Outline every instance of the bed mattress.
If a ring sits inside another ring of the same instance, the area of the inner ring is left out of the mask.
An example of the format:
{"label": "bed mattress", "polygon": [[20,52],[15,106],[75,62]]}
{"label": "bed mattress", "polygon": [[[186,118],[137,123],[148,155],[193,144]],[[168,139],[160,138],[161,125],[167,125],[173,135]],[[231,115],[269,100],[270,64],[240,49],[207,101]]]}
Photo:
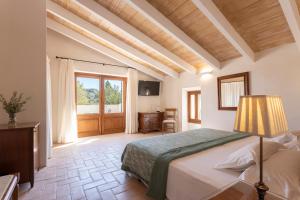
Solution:
{"label": "bed mattress", "polygon": [[220,146],[207,150],[185,157],[172,161],[169,166],[167,185],[167,190],[166,195],[169,200],[203,200],[208,199],[217,193],[221,191],[238,180],[241,173],[228,170],[224,170],[214,169],[215,165],[224,159],[231,153],[248,144],[257,140],[257,137],[249,137],[243,139],[228,143],[224,145]]}

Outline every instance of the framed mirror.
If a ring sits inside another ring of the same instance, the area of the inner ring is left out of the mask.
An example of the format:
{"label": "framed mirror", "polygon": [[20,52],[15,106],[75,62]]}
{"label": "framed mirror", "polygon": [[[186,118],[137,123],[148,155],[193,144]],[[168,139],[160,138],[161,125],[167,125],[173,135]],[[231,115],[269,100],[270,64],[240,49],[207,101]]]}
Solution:
{"label": "framed mirror", "polygon": [[238,105],[240,96],[248,95],[250,94],[249,81],[249,72],[243,72],[245,73],[241,73],[218,77],[217,82],[218,80],[218,109],[221,110],[237,110]]}

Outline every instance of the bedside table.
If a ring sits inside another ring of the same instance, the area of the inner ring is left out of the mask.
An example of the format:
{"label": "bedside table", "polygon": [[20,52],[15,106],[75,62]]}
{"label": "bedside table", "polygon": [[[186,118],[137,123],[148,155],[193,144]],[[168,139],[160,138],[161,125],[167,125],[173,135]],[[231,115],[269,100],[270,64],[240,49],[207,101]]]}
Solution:
{"label": "bedside table", "polygon": [[[210,200],[257,200],[258,198],[256,190],[254,187],[255,186],[249,185],[249,184],[242,181],[239,181],[215,196],[215,197],[210,198]],[[267,192],[266,197],[265,195],[265,200],[284,200],[286,199],[270,192]]]}

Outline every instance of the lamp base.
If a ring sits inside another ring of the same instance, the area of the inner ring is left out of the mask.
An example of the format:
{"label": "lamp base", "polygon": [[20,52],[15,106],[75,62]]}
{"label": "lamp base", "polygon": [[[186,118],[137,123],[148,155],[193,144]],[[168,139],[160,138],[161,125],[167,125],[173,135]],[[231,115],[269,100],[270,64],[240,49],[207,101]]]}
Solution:
{"label": "lamp base", "polygon": [[255,188],[256,187],[259,199],[260,200],[264,200],[265,195],[268,190],[269,190],[268,186],[266,186],[263,182],[259,182],[255,184]]}

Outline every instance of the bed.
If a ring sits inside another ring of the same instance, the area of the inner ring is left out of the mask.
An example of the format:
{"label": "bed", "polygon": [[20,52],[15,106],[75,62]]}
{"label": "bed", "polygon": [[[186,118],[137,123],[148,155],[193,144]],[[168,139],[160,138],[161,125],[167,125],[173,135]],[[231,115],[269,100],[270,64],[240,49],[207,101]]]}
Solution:
{"label": "bed", "polygon": [[130,143],[126,147],[122,156],[122,169],[136,176],[148,186],[148,195],[155,199],[162,200],[166,198],[171,200],[188,199],[207,199],[213,194],[237,180],[241,173],[224,170],[216,170],[213,166],[223,157],[256,139],[255,137],[251,137],[247,134],[236,133],[211,129],[198,129],[185,132],[154,137]]}
{"label": "bed", "polygon": [[172,161],[169,166],[166,196],[169,200],[183,200],[181,199],[190,200],[203,200],[208,199],[225,188],[239,180],[239,176],[240,176],[242,172],[235,171],[229,170],[224,169],[224,170],[215,169],[214,166],[221,160],[231,153],[244,146],[248,144],[258,140],[256,137],[248,137],[219,146],[185,157]]}

